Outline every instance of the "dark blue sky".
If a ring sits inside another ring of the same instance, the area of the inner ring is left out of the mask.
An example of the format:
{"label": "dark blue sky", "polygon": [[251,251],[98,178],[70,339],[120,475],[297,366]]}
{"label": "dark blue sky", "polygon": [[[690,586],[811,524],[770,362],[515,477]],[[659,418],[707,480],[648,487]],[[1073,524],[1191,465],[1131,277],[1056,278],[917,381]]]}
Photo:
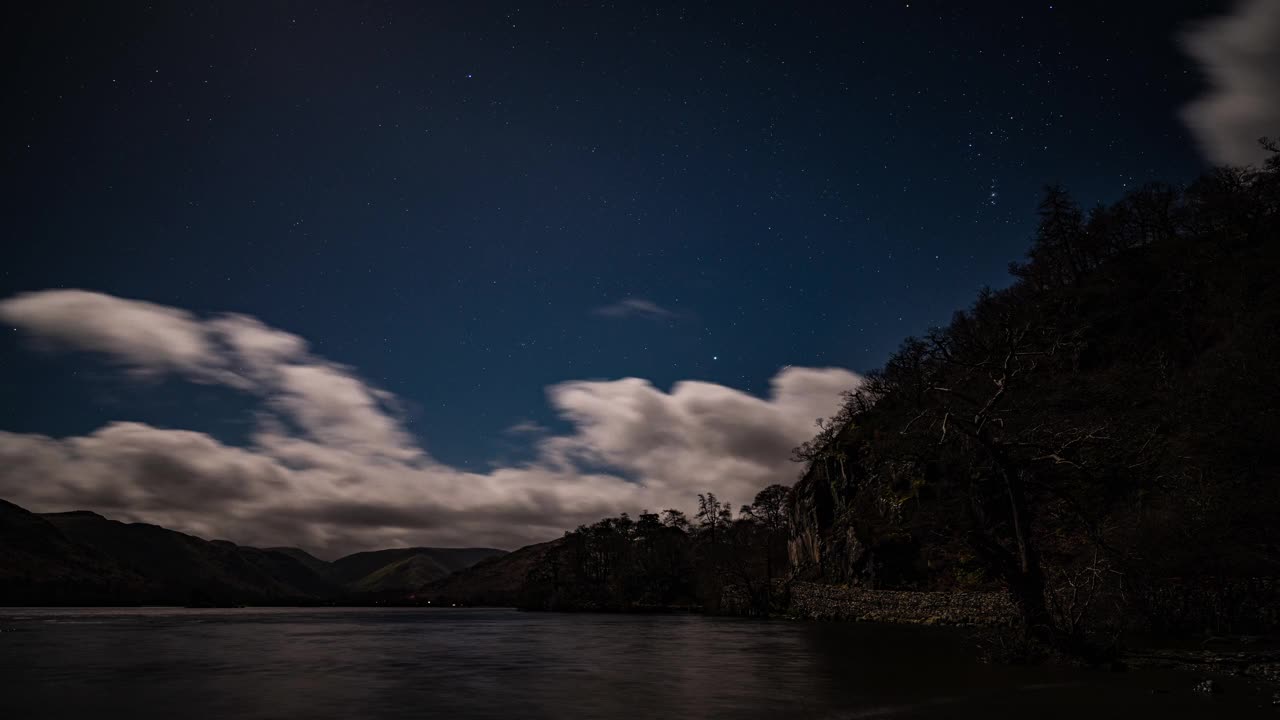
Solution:
{"label": "dark blue sky", "polygon": [[[1203,166],[1176,111],[1201,90],[1201,79],[1174,43],[1178,29],[1226,6],[1207,2],[1030,2],[982,4],[914,1],[811,5],[733,3],[640,11],[627,4],[538,8],[479,3],[464,11],[432,3],[239,3],[10,10],[4,148],[5,263],[0,264],[0,297],[53,288],[81,288],[208,313],[241,312],[308,339],[316,354],[345,365],[402,399],[409,427],[436,459],[471,469],[522,457],[529,449],[503,430],[525,419],[558,428],[543,388],[565,380],[638,376],[665,388],[680,379],[703,379],[760,394],[783,365],[874,369],[907,336],[943,322],[984,284],[999,285],[1028,242],[1042,185],[1060,181],[1088,205],[1150,179],[1184,182]],[[66,436],[122,419],[201,430],[235,443],[253,428],[252,402],[230,390],[169,381],[145,389],[83,356],[43,353],[14,331],[0,334],[0,429]],[[647,300],[671,313],[601,314],[626,298]]]}

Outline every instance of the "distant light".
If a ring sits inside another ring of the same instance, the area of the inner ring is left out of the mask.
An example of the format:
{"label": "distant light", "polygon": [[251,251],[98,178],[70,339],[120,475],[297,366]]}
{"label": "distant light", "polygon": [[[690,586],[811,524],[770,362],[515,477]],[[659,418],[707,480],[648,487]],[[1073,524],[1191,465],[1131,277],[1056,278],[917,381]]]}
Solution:
{"label": "distant light", "polygon": [[718,356],[714,356],[713,354],[713,361],[716,360],[718,360]]}

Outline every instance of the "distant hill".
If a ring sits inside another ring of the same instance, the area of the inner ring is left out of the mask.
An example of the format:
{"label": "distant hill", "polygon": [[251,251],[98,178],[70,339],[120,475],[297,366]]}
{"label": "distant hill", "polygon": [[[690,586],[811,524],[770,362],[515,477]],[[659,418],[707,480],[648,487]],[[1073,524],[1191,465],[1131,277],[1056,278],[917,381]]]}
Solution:
{"label": "distant hill", "polygon": [[430,583],[419,589],[414,596],[418,602],[430,602],[434,604],[451,604],[501,606],[510,607],[522,605],[522,597],[530,570],[540,564],[550,551],[559,546],[564,540],[558,539],[553,541],[527,546],[503,555],[482,560],[472,566]]}
{"label": "distant hill", "polygon": [[330,563],[320,559],[299,548],[291,547],[273,547],[266,550],[287,555],[298,561],[318,575],[328,577],[332,576],[332,567]]}
{"label": "distant hill", "polygon": [[331,563],[335,578],[350,589],[363,592],[377,592],[400,589],[413,589],[489,558],[505,554],[505,551],[489,548],[445,548],[413,547],[364,552],[346,556]]}
{"label": "distant hill", "polygon": [[163,586],[162,600],[181,604],[223,604],[300,602],[334,598],[342,594],[341,587],[288,554],[238,545],[225,541],[209,541],[154,525],[113,521],[91,512],[77,511],[41,515],[72,542],[96,549],[120,565]]}
{"label": "distant hill", "polygon": [[159,596],[160,588],[136,572],[126,569],[104,554],[71,541],[56,527],[43,518],[11,503],[0,500],[0,604],[25,605],[84,603],[95,604],[112,604],[134,598],[144,601]]}
{"label": "distant hill", "polygon": [[203,605],[333,603],[395,597],[504,551],[484,548],[409,548],[359,553],[328,563],[298,548],[255,548],[221,540],[210,541],[151,524],[118,522],[86,510],[38,515],[0,499],[0,605],[110,605],[149,604]]}

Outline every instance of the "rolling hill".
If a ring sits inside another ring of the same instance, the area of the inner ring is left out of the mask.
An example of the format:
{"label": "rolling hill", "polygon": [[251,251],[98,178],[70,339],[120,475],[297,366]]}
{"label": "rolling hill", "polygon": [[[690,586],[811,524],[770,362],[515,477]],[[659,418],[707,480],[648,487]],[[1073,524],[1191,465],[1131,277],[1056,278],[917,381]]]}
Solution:
{"label": "rolling hill", "polygon": [[466,568],[488,558],[503,555],[504,551],[488,548],[441,548],[415,547],[363,552],[343,557],[331,563],[333,577],[351,592],[381,594],[412,590]]}
{"label": "rolling hill", "polygon": [[420,587],[480,561],[502,555],[504,551],[486,548],[403,548],[357,553],[328,563],[298,548],[257,548],[220,540],[211,541],[151,524],[118,522],[89,511],[36,514],[0,499],[0,605],[120,605],[143,604],[204,605],[265,605],[361,602],[405,596]]}
{"label": "rolling hill", "polygon": [[417,601],[438,605],[449,604],[517,607],[522,605],[522,596],[530,570],[537,566],[550,551],[562,543],[562,538],[548,542],[527,546],[503,555],[489,558],[421,587],[415,594]]}

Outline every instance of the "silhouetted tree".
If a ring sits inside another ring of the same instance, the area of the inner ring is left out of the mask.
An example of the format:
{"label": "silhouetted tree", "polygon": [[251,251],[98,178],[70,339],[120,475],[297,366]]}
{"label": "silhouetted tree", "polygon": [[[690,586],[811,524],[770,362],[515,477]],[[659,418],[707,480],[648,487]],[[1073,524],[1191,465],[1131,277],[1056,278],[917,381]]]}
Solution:
{"label": "silhouetted tree", "polygon": [[769,589],[775,568],[785,565],[786,513],[786,487],[774,486],[763,490],[742,517],[734,521],[729,505],[720,501],[713,493],[700,494],[696,528],[679,510],[669,509],[660,514],[643,511],[634,521],[626,513],[568,532],[559,546],[547,552],[529,572],[524,593],[525,606],[558,609],[625,610],[688,605],[717,609],[727,585],[739,587],[763,613],[768,611]]}
{"label": "silhouetted tree", "polygon": [[758,493],[751,504],[742,506],[740,515],[757,523],[763,531],[763,553],[765,564],[765,584],[771,587],[776,568],[786,563],[786,544],[789,534],[789,510],[791,487],[776,484],[767,487]]}
{"label": "silhouetted tree", "polygon": [[665,526],[681,530],[685,532],[689,531],[691,525],[686,515],[681,511],[674,509],[665,509],[662,515],[662,522]]}
{"label": "silhouetted tree", "polygon": [[698,531],[707,538],[708,542],[715,545],[732,521],[732,512],[730,504],[720,502],[714,493],[698,494],[698,510],[695,516],[698,523]]}

